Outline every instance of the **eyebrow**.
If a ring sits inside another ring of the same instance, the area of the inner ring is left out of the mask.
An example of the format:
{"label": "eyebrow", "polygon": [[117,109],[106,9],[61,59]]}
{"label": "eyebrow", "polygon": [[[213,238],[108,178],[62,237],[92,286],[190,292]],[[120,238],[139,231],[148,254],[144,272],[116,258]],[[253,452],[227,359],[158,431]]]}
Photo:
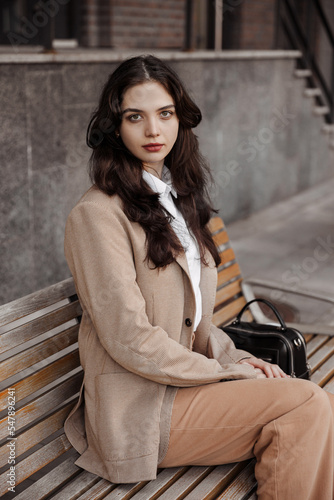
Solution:
{"label": "eyebrow", "polygon": [[[132,112],[141,113],[145,111],[139,109],[133,108],[128,108],[123,111],[122,110],[122,114],[125,114],[127,112]],[[175,108],[175,106],[174,104],[170,104],[165,106],[164,106],[158,109],[157,111],[161,111],[173,107]]]}

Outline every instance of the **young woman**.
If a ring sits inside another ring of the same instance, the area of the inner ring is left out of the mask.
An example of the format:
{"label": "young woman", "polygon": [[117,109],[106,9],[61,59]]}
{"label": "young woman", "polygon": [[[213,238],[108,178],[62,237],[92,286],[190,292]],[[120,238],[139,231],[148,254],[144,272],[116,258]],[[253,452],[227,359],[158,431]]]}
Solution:
{"label": "young woman", "polygon": [[68,418],[65,427],[68,438],[81,454],[78,465],[113,482],[120,483],[154,479],[158,467],[222,464],[257,457],[256,473],[259,499],[333,500],[333,398],[313,383],[287,377],[278,366],[269,364],[235,348],[229,338],[211,323],[216,289],[216,268],[219,257],[207,227],[212,211],[206,190],[208,171],[199,152],[197,140],[192,130],[201,121],[201,113],[187,93],[177,75],[162,61],[152,56],[133,58],[122,63],[108,79],[88,130],[88,144],[92,147],[91,174],[93,185],[71,212],[66,226],[65,251],[83,309],[79,338],[80,355],[85,376],[79,402]]}

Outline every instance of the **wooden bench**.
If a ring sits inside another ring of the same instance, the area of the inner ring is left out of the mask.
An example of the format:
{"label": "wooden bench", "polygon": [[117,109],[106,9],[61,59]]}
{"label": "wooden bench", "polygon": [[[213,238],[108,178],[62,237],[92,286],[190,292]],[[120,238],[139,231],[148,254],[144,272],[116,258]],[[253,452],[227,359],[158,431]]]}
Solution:
{"label": "wooden bench", "polygon": [[[0,389],[1,407],[0,422],[0,494],[5,498],[36,500],[50,498],[59,500],[92,499],[176,500],[185,498],[189,500],[228,499],[256,499],[256,482],[254,476],[254,460],[212,467],[183,467],[160,470],[156,480],[134,484],[113,484],[79,468],[74,463],[78,455],[71,446],[63,431],[63,422],[77,399],[82,377],[77,345],[77,339],[81,310],[75,291],[73,280],[71,278],[0,307],[0,366],[2,383]],[[221,253],[223,263],[220,267],[214,321],[218,325],[226,324],[233,318],[245,302],[241,286],[241,274],[221,219],[215,217],[211,222],[211,229]],[[308,355],[312,370],[312,380],[334,392],[334,339],[323,335],[307,335]],[[15,493],[7,490],[15,483]]]}

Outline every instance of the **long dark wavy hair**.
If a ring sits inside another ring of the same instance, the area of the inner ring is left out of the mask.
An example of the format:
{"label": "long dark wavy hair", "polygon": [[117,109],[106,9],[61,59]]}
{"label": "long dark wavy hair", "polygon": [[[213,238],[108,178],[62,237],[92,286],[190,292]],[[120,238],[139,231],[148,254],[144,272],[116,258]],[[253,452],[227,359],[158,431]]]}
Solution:
{"label": "long dark wavy hair", "polygon": [[173,98],[176,114],[179,120],[179,130],[177,140],[164,162],[171,172],[173,185],[177,193],[175,203],[198,242],[202,262],[206,264],[204,253],[207,247],[218,267],[220,258],[207,225],[213,211],[207,191],[207,183],[211,177],[209,169],[199,151],[198,141],[192,129],[198,125],[202,118],[200,110],[189,96],[178,76],[171,68],[158,58],[149,55],[134,57],[123,62],[110,76],[103,89],[97,109],[94,113],[87,130],[87,145],[93,149],[90,161],[90,176],[93,183],[101,190],[109,195],[117,194],[122,199],[124,211],[129,220],[140,223],[146,233],[147,245],[147,260],[153,262],[155,267],[161,268],[171,263],[183,248],[170,225],[171,218],[165,211],[159,201],[159,195],[153,192],[142,177],[142,162],[128,151],[116,132],[120,126],[122,119],[121,107],[124,94],[130,87],[149,81],[159,82]]}

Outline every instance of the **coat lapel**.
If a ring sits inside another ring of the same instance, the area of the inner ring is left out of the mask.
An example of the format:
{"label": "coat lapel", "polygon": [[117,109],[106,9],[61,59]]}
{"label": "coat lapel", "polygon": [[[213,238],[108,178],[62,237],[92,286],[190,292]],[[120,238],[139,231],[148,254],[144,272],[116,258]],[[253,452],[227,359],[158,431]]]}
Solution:
{"label": "coat lapel", "polygon": [[201,270],[201,276],[200,287],[202,298],[202,318],[197,328],[198,333],[195,338],[194,347],[193,345],[194,350],[206,356],[207,350],[208,336],[210,332],[211,324],[211,319],[215,301],[217,282],[217,270],[212,257],[209,251],[206,251],[205,258],[209,265],[202,265]]}
{"label": "coat lapel", "polygon": [[175,259],[176,261],[187,275],[190,281],[191,281],[190,276],[188,264],[185,252],[183,251],[177,255]]}
{"label": "coat lapel", "polygon": [[[209,251],[206,249],[205,255],[205,259],[208,265],[201,265],[201,274],[200,287],[202,295],[203,300],[208,294],[212,294],[213,289],[215,294],[217,283],[217,271],[212,257]],[[184,271],[191,282],[190,274],[186,256],[185,252],[183,250],[175,259],[176,261]]]}

